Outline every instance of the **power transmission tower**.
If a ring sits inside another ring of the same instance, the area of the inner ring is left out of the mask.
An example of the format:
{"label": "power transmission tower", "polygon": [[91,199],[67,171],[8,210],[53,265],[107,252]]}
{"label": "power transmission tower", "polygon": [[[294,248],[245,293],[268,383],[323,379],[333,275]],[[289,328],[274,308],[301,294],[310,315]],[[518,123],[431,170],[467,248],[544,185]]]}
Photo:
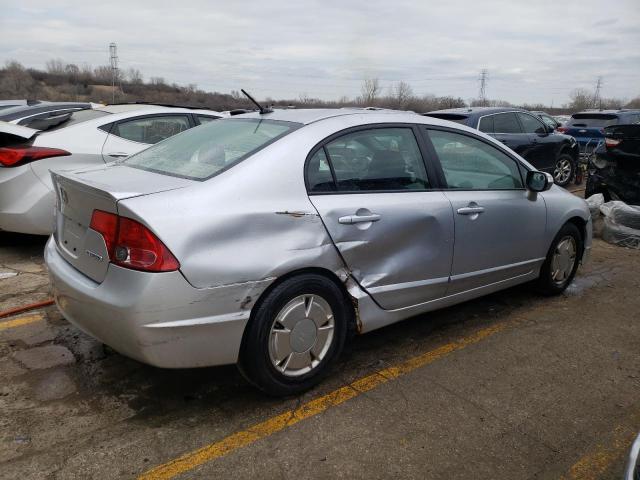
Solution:
{"label": "power transmission tower", "polygon": [[602,78],[603,77],[598,77],[595,89],[593,104],[595,108],[602,108],[602,101],[600,93],[603,85]]}
{"label": "power transmission tower", "polygon": [[480,85],[479,90],[479,99],[482,106],[487,106],[486,90],[486,86],[488,79],[488,69],[482,69],[479,78]]}
{"label": "power transmission tower", "polygon": [[119,75],[118,62],[117,47],[116,43],[111,43],[109,46],[110,58],[110,62],[112,77],[112,103],[115,103],[115,94],[116,86],[119,82]]}

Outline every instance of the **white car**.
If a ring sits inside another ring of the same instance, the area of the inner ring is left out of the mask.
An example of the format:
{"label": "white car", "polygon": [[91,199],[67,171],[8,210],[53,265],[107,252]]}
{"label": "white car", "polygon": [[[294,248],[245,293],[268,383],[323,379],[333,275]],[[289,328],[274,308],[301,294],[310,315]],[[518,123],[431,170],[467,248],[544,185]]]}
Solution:
{"label": "white car", "polygon": [[101,107],[74,112],[66,122],[41,131],[0,121],[0,230],[31,234],[48,235],[53,232],[55,197],[49,170],[74,170],[97,166],[123,158],[145,149],[151,145],[183,131],[224,116],[220,113],[210,110],[143,105],[124,104]]}

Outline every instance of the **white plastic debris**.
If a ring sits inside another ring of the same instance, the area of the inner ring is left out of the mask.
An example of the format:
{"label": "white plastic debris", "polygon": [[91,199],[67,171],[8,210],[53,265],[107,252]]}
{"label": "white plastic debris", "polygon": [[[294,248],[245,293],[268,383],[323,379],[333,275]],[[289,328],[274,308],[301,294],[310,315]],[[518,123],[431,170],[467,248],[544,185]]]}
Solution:
{"label": "white plastic debris", "polygon": [[586,203],[587,203],[590,210],[591,214],[593,220],[600,217],[600,206],[605,204],[604,195],[600,193],[601,194],[595,194],[586,199]]}
{"label": "white plastic debris", "polygon": [[640,206],[636,206],[628,205],[621,201],[612,201],[600,205],[600,212],[604,217],[604,221],[602,229],[602,239],[610,243],[631,248],[640,249]]}

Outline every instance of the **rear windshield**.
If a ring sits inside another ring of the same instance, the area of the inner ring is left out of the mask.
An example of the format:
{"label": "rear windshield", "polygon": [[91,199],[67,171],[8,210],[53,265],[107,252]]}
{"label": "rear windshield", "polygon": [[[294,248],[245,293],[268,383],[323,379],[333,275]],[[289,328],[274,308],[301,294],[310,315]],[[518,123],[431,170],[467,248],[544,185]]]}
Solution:
{"label": "rear windshield", "polygon": [[618,122],[618,115],[608,114],[586,113],[584,114],[574,114],[566,125],[575,127],[600,128],[612,125],[616,125]]}
{"label": "rear windshield", "polygon": [[207,123],[169,138],[127,159],[123,163],[129,166],[168,175],[197,180],[205,180],[229,168],[301,126],[296,123],[271,120],[237,118]]}
{"label": "rear windshield", "polygon": [[57,125],[47,129],[47,131],[50,131],[68,127],[69,126],[89,120],[105,116],[111,114],[105,111],[99,110],[88,109],[86,110],[81,110],[73,113],[69,119]]}
{"label": "rear windshield", "polygon": [[461,124],[466,125],[466,122],[468,118],[468,116],[459,114],[438,114],[440,113],[432,114],[430,113],[426,115],[428,116],[445,120],[447,120]]}

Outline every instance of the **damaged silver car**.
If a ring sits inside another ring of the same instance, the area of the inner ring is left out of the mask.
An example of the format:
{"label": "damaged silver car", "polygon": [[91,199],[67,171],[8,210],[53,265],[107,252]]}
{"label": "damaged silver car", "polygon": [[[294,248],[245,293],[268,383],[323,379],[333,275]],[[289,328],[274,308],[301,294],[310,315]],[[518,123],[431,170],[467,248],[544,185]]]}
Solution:
{"label": "damaged silver car", "polygon": [[538,172],[514,152],[483,133],[455,123],[405,112],[334,109],[330,110],[285,110],[241,115],[188,130],[123,161],[88,170],[53,174],[57,197],[56,230],[45,250],[56,303],[68,321],[121,353],[154,366],[173,368],[198,367],[236,363],[251,382],[272,395],[287,395],[309,389],[327,373],[351,332],[364,333],[422,313],[451,305],[531,280],[547,295],[564,291],[591,246],[591,219],[585,202],[554,185],[549,174]]}

